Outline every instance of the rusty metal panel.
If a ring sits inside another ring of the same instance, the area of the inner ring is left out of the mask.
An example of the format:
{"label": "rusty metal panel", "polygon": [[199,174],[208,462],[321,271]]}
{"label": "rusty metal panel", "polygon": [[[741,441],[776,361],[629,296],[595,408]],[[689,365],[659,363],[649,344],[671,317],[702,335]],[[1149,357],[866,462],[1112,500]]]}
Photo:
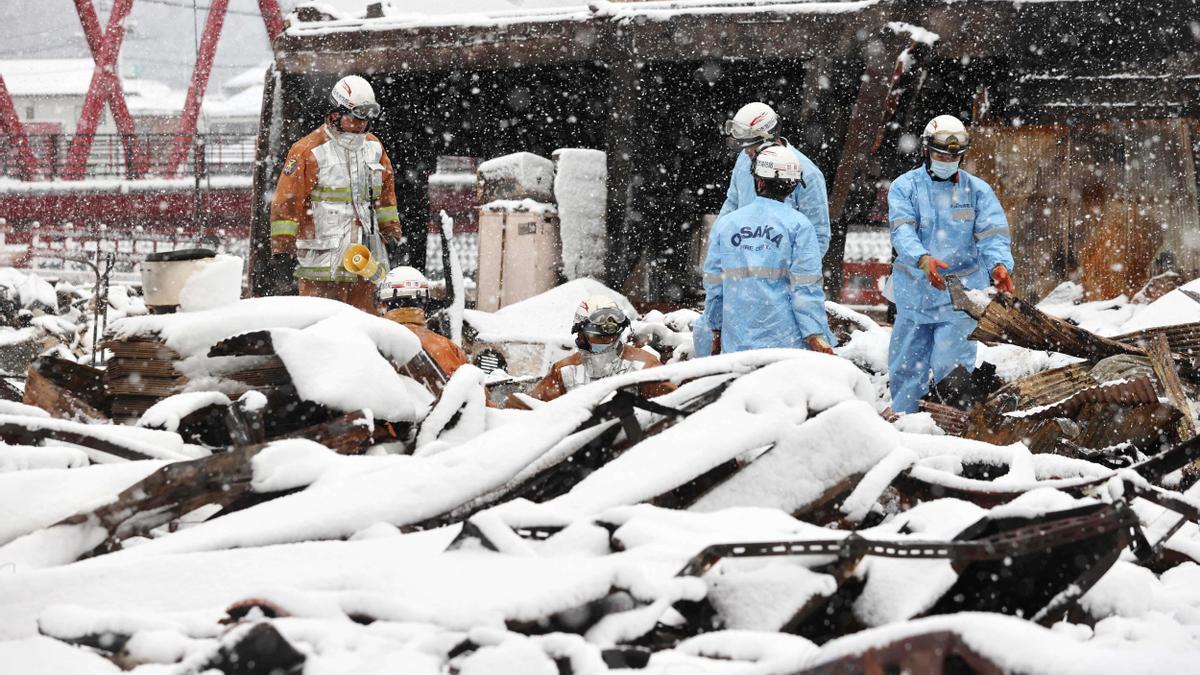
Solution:
{"label": "rusty metal panel", "polygon": [[1058,126],[1021,127],[984,127],[976,133],[966,161],[966,170],[977,175],[992,186],[1005,209],[1012,231],[1015,267],[1014,274],[1019,296],[1041,298],[1055,287],[1069,272],[1073,264],[1070,220],[1071,214],[1067,204],[1071,189],[1069,176],[1062,170],[1068,155],[1067,128]]}
{"label": "rusty metal panel", "polygon": [[1061,281],[1079,277],[1090,300],[1133,294],[1150,278],[1152,268],[1172,265],[1186,277],[1200,272],[1200,207],[1193,150],[1194,120],[1167,119],[1111,122],[1071,126],[990,127],[978,130],[966,167],[993,186],[1012,224],[1016,278],[1023,296],[1041,297]]}

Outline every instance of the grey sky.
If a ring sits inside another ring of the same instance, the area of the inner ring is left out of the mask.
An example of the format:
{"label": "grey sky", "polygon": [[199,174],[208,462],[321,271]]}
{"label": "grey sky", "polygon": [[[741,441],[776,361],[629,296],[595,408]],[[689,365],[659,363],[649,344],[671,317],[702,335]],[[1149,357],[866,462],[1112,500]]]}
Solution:
{"label": "grey sky", "polygon": [[[195,58],[196,44],[204,29],[209,0],[194,0],[197,10],[193,17],[193,0],[134,0],[121,55],[123,72],[166,82],[177,88],[184,88],[188,85]],[[87,44],[72,0],[0,0],[0,59],[89,57]],[[230,0],[209,85],[209,91],[215,91],[223,81],[271,58],[268,41],[256,0]],[[114,0],[94,0],[103,28]],[[285,15],[299,0],[278,0]]]}

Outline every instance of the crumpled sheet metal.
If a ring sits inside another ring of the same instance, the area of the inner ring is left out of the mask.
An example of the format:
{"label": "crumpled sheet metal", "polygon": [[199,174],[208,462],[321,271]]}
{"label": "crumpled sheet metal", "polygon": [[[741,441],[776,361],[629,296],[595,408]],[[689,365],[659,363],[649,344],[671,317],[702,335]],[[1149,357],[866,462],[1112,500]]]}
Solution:
{"label": "crumpled sheet metal", "polygon": [[1075,417],[1087,403],[1113,403],[1130,406],[1146,404],[1155,404],[1159,402],[1159,396],[1149,377],[1140,376],[1129,380],[1114,380],[1079,390],[1067,397],[1053,404],[1005,413],[1005,417],[1035,420],[1042,420],[1063,417]]}

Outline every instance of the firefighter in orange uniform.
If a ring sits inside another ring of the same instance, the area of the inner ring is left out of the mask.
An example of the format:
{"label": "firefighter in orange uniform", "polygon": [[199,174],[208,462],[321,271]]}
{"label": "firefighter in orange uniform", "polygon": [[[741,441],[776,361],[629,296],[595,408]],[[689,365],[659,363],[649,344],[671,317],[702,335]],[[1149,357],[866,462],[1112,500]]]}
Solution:
{"label": "firefighter in orange uniform", "polygon": [[[606,295],[594,295],[580,303],[574,316],[572,330],[576,336],[577,351],[552,365],[550,372],[529,392],[532,397],[545,401],[552,400],[575,388],[603,378],[662,365],[660,361],[649,353],[626,342],[623,335],[630,324],[628,316]],[[657,397],[675,390],[675,385],[669,382],[650,382],[638,385],[638,393],[645,398]]]}
{"label": "firefighter in orange uniform", "polygon": [[415,268],[404,266],[391,270],[378,290],[379,301],[385,317],[406,327],[418,337],[424,350],[448,378],[461,366],[469,362],[465,352],[450,340],[428,328],[426,311],[429,301],[429,285],[425,276]]}
{"label": "firefighter in orange uniform", "polygon": [[[282,169],[271,208],[271,259],[268,274],[274,294],[290,294],[298,288],[299,295],[336,299],[375,314],[375,286],[389,269],[383,236],[397,238],[401,235],[392,165],[379,139],[366,131],[371,121],[379,116],[381,109],[367,80],[354,75],[341,78],[330,94],[333,110],[326,115],[325,124],[291,146]],[[348,270],[343,263],[348,249],[355,245],[365,246],[377,264],[373,278],[364,278]]]}

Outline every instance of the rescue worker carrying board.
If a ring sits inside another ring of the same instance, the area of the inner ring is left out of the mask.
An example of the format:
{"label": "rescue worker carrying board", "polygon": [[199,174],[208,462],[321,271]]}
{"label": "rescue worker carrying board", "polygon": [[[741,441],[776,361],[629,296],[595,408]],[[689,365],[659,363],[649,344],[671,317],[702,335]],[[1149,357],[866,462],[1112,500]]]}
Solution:
{"label": "rescue worker carrying board", "polygon": [[369,82],[355,74],[339,80],[330,93],[331,110],[320,127],[291,146],[281,171],[270,213],[272,257],[268,274],[277,295],[295,292],[294,278],[300,295],[337,299],[374,314],[375,287],[389,268],[383,237],[401,236],[392,165],[379,139],[366,130],[381,111]]}
{"label": "rescue worker carrying board", "polygon": [[970,145],[969,135],[959,118],[943,114],[930,121],[922,133],[923,165],[900,176],[891,184],[888,196],[891,241],[896,254],[892,276],[897,312],[889,348],[889,377],[893,411],[912,414],[930,387],[960,365],[970,371],[975,368],[977,345],[967,338],[977,323],[966,314],[953,308],[944,275],[957,275],[968,289],[985,289],[990,283],[1002,292],[1013,293],[1011,235],[1005,214],[992,189],[985,182],[961,169],[960,164]]}
{"label": "rescue worker carrying board", "polygon": [[705,315],[712,329],[712,354],[763,348],[805,348],[831,354],[834,340],[829,330],[825,311],[820,246],[808,218],[784,203],[803,176],[799,160],[788,146],[770,145],[758,151],[754,165],[756,200],[715,222],[704,267]]}
{"label": "rescue worker carrying board", "polygon": [[[662,365],[660,361],[648,352],[627,343],[627,332],[631,323],[628,317],[608,295],[596,294],[582,301],[574,313],[572,327],[577,351],[553,364],[549,373],[529,392],[532,397],[545,401],[550,401],[576,388],[603,378]],[[669,382],[651,382],[638,385],[638,393],[645,398],[652,398],[674,391],[675,385]],[[514,398],[510,398],[508,407],[525,407]]]}
{"label": "rescue worker carrying board", "polygon": [[816,238],[820,246],[819,252],[822,259],[829,248],[831,235],[829,211],[825,180],[822,173],[812,161],[780,135],[779,117],[769,105],[755,101],[742,107],[723,127],[730,144],[739,149],[725,201],[718,215],[718,219],[754,201],[757,196],[752,168],[754,160],[760,150],[770,144],[787,146],[794,152],[799,162],[803,177],[784,201],[786,205],[804,214],[815,229]]}
{"label": "rescue worker carrying board", "polygon": [[468,362],[465,352],[450,340],[430,329],[427,324],[427,311],[430,303],[429,284],[425,276],[414,267],[402,266],[391,270],[378,288],[379,305],[384,317],[405,326],[417,336],[424,350],[448,378],[461,366]]}

